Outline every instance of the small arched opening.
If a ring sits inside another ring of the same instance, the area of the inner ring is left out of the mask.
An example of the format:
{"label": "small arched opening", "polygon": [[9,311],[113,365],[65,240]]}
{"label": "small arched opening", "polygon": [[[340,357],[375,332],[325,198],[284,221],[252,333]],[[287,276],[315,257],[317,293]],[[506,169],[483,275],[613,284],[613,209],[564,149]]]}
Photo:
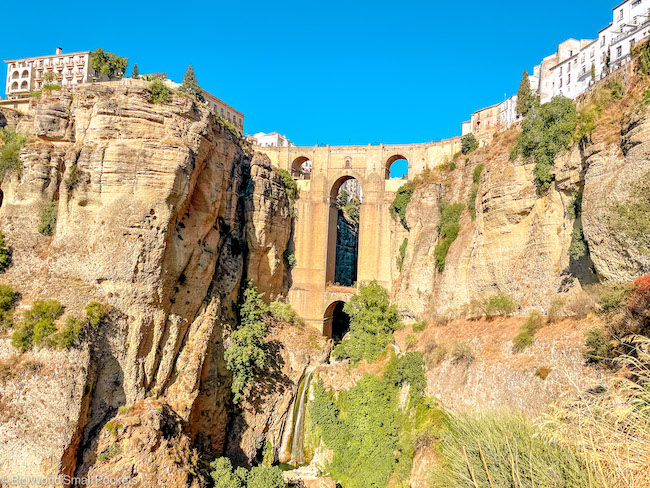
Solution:
{"label": "small arched opening", "polygon": [[29,77],[29,73],[28,70],[24,70],[22,73],[22,78],[27,78]]}
{"label": "small arched opening", "polygon": [[291,174],[293,178],[300,179],[310,179],[313,167],[312,162],[306,157],[302,156],[297,158],[292,162],[291,169]]}
{"label": "small arched opening", "polygon": [[18,90],[18,84],[17,82],[13,82],[11,86],[11,90]]}
{"label": "small arched opening", "polygon": [[324,316],[323,334],[328,337],[334,340],[335,343],[341,342],[344,336],[349,332],[350,326],[350,317],[343,311],[345,303],[342,301],[335,301],[327,307]]}
{"label": "small arched opening", "polygon": [[23,81],[21,84],[21,90],[26,90],[28,89],[28,85],[27,81]]}
{"label": "small arched opening", "polygon": [[347,175],[341,177],[333,184],[330,194],[330,206],[329,217],[326,280],[328,285],[352,287],[357,280],[359,237],[361,206],[363,196],[361,186],[358,180],[351,176]]}
{"label": "small arched opening", "polygon": [[385,170],[385,179],[408,179],[409,161],[403,156],[398,154],[392,156],[386,161]]}

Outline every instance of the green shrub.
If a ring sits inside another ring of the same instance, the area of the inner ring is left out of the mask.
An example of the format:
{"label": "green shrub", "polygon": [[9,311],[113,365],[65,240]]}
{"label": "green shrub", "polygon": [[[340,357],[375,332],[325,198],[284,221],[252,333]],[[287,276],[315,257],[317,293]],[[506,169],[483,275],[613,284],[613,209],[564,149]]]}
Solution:
{"label": "green shrub", "polygon": [[106,430],[114,437],[117,437],[120,428],[122,428],[122,425],[118,422],[111,420],[112,421],[108,421],[105,425]]}
{"label": "green shrub", "polygon": [[436,488],[504,487],[571,488],[598,487],[592,483],[592,477],[576,453],[546,439],[530,421],[521,415],[508,413],[490,413],[481,415],[465,414],[447,417],[447,422],[439,434],[438,454],[442,461],[433,464],[429,479],[429,486]]}
{"label": "green shrub", "polygon": [[418,340],[416,336],[411,334],[406,337],[405,342],[407,350],[413,349],[418,344]]}
{"label": "green shrub", "polygon": [[486,166],[482,163],[476,166],[473,172],[473,183],[477,185],[480,184],[480,178],[485,167]]}
{"label": "green shrub", "polygon": [[650,254],[650,241],[647,236],[650,235],[650,171],[643,175],[639,181],[633,182],[629,197],[610,206],[607,219],[609,234],[617,240],[623,248],[630,248],[644,255]]}
{"label": "green shrub", "polygon": [[585,239],[583,232],[581,228],[574,228],[571,235],[572,239],[568,250],[568,254],[572,260],[577,260],[587,255],[588,251],[588,246]]}
{"label": "green shrub", "polygon": [[530,314],[527,320],[521,327],[517,336],[513,340],[513,348],[515,352],[520,352],[533,345],[535,341],[534,337],[537,331],[542,328],[544,324],[544,320],[541,312],[537,310],[533,310]]}
{"label": "green shrub", "polygon": [[39,225],[38,228],[38,232],[42,234],[47,236],[51,236],[55,234],[58,210],[58,202],[51,202],[46,204],[41,208]]}
{"label": "green shrub", "polygon": [[27,137],[22,135],[17,134],[15,130],[10,128],[0,128],[0,139],[3,144],[0,148],[0,181],[10,174],[20,174],[22,169],[22,163],[19,157],[20,152],[27,141]]}
{"label": "green shrub", "polygon": [[217,459],[210,464],[211,472],[211,476],[214,482],[214,488],[284,488],[287,486],[283,479],[282,472],[279,467],[275,466],[270,467],[262,465],[254,467],[249,470],[242,468],[233,469],[231,461],[228,458],[222,457]]}
{"label": "green shrub", "polygon": [[56,330],[54,322],[63,312],[63,307],[57,300],[37,300],[29,310],[25,313],[22,321],[12,336],[11,342],[12,346],[24,352],[30,349],[33,345],[40,346],[50,346],[55,343],[51,336]]}
{"label": "green shrub", "polygon": [[412,327],[413,331],[417,333],[422,332],[428,328],[428,324],[427,321],[423,320],[422,321],[415,323]]}
{"label": "green shrub", "polygon": [[113,53],[107,52],[100,48],[96,48],[90,55],[90,67],[97,72],[104,74],[109,78],[113,78],[116,77],[121,78],[124,74],[128,65],[128,58],[124,58]]}
{"label": "green shrub", "polygon": [[88,324],[94,328],[98,326],[108,315],[109,311],[108,305],[95,301],[90,301],[85,308],[86,315]]}
{"label": "green shrub", "polygon": [[611,80],[609,86],[610,84],[611,93],[613,98],[617,100],[619,100],[623,98],[624,94],[624,89],[622,83],[618,80]]}
{"label": "green shrub", "polygon": [[303,321],[295,312],[290,304],[279,301],[274,301],[270,303],[269,309],[272,316],[278,320],[283,321],[296,326],[300,326],[303,325]]}
{"label": "green shrub", "polygon": [[251,282],[247,282],[241,300],[238,305],[239,325],[232,333],[230,339],[230,345],[224,354],[227,366],[232,375],[232,382],[233,402],[237,403],[242,399],[246,387],[252,383],[254,379],[267,365],[267,354],[264,347],[264,340],[267,334],[268,328],[264,317],[269,313],[269,309],[262,298],[264,294],[260,294]]}
{"label": "green shrub", "polygon": [[78,185],[81,180],[82,174],[83,176],[83,172],[76,163],[72,167],[66,180],[66,187],[69,192],[75,189]]}
{"label": "green shrub", "polygon": [[390,210],[392,216],[395,220],[399,219],[404,228],[408,230],[408,225],[406,219],[406,210],[416,186],[415,182],[412,180],[399,188],[391,205]]}
{"label": "green shrub", "polygon": [[598,301],[598,304],[602,313],[607,313],[619,311],[624,307],[631,290],[630,287],[622,285],[612,285],[607,287]]}
{"label": "green shrub", "polygon": [[84,329],[84,323],[75,317],[69,315],[64,326],[55,336],[56,343],[59,349],[69,349],[73,347],[81,335]]}
{"label": "green shrub", "polygon": [[403,265],[408,244],[408,238],[405,238],[402,243],[402,244],[399,249],[399,255],[396,263],[398,269],[401,273]]}
{"label": "green shrub", "polygon": [[13,325],[13,314],[15,306],[15,303],[18,297],[18,293],[16,293],[10,285],[0,285],[0,332],[12,327]]}
{"label": "green shrub", "polygon": [[483,311],[488,318],[492,318],[499,315],[506,317],[505,316],[511,315],[518,306],[518,305],[512,296],[504,292],[500,292],[488,298],[483,305]]}
{"label": "green shrub", "polygon": [[582,204],[583,192],[577,192],[574,196],[568,208],[568,214],[573,220],[580,218],[582,214]]}
{"label": "green shrub", "polygon": [[359,287],[359,291],[344,305],[344,311],[350,318],[350,337],[337,345],[334,351],[334,355],[339,358],[349,358],[353,363],[357,363],[364,358],[373,363],[384,351],[387,345],[393,341],[393,333],[400,325],[400,319],[396,306],[390,303],[388,292],[375,281],[368,283],[362,283]]}
{"label": "green shrub", "polygon": [[285,191],[291,206],[298,194],[298,190],[297,183],[288,171],[284,169],[280,168],[276,168],[281,177]]}
{"label": "green shrub", "polygon": [[611,348],[609,342],[609,337],[606,331],[601,328],[596,328],[588,331],[585,335],[585,339],[586,350],[584,354],[585,361],[592,364],[599,363],[608,358],[610,355]]}
{"label": "green shrub", "polygon": [[465,205],[458,203],[457,204],[445,205],[441,206],[438,243],[434,250],[434,255],[438,271],[442,273],[445,267],[446,257],[451,246],[458,236],[460,229],[460,218]]}
{"label": "green shrub", "polygon": [[479,144],[477,140],[474,135],[471,133],[467,134],[461,138],[461,151],[463,155],[469,154],[477,149]]}
{"label": "green shrub", "polygon": [[570,99],[563,97],[554,97],[551,101],[538,108],[534,107],[527,114],[522,124],[522,131],[519,135],[511,154],[512,160],[520,155],[526,160],[533,159],[535,163],[535,183],[540,191],[546,191],[551,185],[553,178],[551,170],[557,155],[564,151],[568,150],[573,140],[578,118],[575,106]]}
{"label": "green shrub", "polygon": [[[419,352],[408,352],[399,357],[393,354],[386,368],[384,375],[384,379],[399,387],[406,383],[410,384],[410,395],[413,402],[418,402],[424,398],[424,392],[426,388],[426,381],[423,355]],[[415,336],[409,336],[416,339]]]}
{"label": "green shrub", "polygon": [[113,458],[119,455],[124,451],[121,445],[117,443],[112,443],[108,448],[97,455],[97,460],[101,463],[105,463],[109,461]]}
{"label": "green shrub", "polygon": [[294,252],[287,248],[283,252],[283,261],[286,267],[290,270],[296,267],[297,263],[296,257]]}
{"label": "green shrub", "polygon": [[557,296],[551,300],[548,311],[547,319],[549,323],[553,323],[557,321],[561,316],[565,309],[566,304],[566,300],[561,297]]}
{"label": "green shrub", "polygon": [[471,188],[468,200],[468,209],[472,220],[476,220],[476,199],[478,194],[479,186],[478,184],[473,184]]}
{"label": "green shrub", "polygon": [[53,91],[59,91],[63,89],[64,88],[60,85],[56,83],[47,83],[49,84],[44,84],[42,88],[42,92],[45,93],[49,94]]}
{"label": "green shrub", "polygon": [[0,232],[0,273],[4,272],[11,265],[12,261],[12,255],[11,251],[7,246],[2,232]]}
{"label": "green shrub", "polygon": [[154,104],[164,104],[168,102],[170,97],[171,93],[170,89],[160,79],[156,79],[152,81],[149,87],[150,97],[150,102]]}

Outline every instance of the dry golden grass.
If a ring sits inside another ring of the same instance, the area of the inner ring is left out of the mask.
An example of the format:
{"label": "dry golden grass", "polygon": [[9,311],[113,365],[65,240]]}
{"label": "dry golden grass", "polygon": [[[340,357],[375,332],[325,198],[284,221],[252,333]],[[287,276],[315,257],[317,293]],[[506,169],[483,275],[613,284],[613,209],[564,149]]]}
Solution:
{"label": "dry golden grass", "polygon": [[650,486],[650,393],[647,388],[650,383],[650,355],[643,351],[650,351],[650,339],[638,336],[630,339],[636,346],[638,357],[626,356],[622,361],[625,365],[618,373],[608,375],[588,390],[576,385],[565,400],[556,405],[549,414],[545,415],[541,424],[543,430],[549,438],[578,452],[593,466],[599,482],[608,487],[642,488]]}

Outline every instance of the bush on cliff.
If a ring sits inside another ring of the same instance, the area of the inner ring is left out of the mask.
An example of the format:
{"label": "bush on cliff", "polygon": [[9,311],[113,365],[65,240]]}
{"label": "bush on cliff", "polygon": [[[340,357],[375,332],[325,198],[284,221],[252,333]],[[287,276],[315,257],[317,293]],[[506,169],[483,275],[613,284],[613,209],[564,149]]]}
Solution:
{"label": "bush on cliff", "polygon": [[210,464],[212,470],[211,475],[214,481],[214,488],[284,488],[287,486],[283,479],[282,472],[279,467],[256,466],[248,470],[244,468],[239,468],[233,469],[232,462],[227,458],[223,457],[217,459]]}
{"label": "bush on cliff", "polygon": [[470,192],[468,204],[468,210],[473,221],[476,217],[476,200],[478,193],[481,175],[484,169],[485,165],[481,163],[476,166],[473,173],[473,183]]}
{"label": "bush on cliff", "polygon": [[0,273],[5,271],[12,263],[12,254],[11,250],[7,246],[2,232],[0,232]]}
{"label": "bush on cliff", "polygon": [[150,97],[150,102],[154,104],[163,104],[168,102],[170,97],[171,93],[170,89],[159,79],[155,79],[149,87]]}
{"label": "bush on cliff", "polygon": [[349,358],[354,364],[365,358],[368,362],[372,362],[379,358],[384,351],[387,345],[393,341],[393,333],[400,325],[400,319],[396,306],[390,303],[388,292],[375,281],[368,283],[363,283],[359,286],[359,290],[344,307],[344,311],[350,318],[350,337],[339,344],[334,351],[335,356],[339,358]]}
{"label": "bush on cliff", "polygon": [[573,141],[578,117],[575,107],[571,99],[563,97],[554,97],[551,101],[538,108],[532,108],[525,117],[522,126],[522,131],[519,135],[511,153],[512,160],[521,155],[525,160],[533,160],[535,164],[535,183],[540,191],[545,191],[549,189],[553,180],[553,176],[551,171],[556,157],[564,151],[568,150]]}
{"label": "bush on cliff", "polygon": [[[409,479],[416,447],[428,434],[438,412],[422,394],[426,385],[424,364],[421,353],[413,352],[400,357],[392,355],[382,378],[367,373],[349,391],[341,391],[337,399],[325,389],[322,378],[315,382],[313,399],[307,406],[307,430],[310,434],[309,444],[316,446],[322,441],[334,454],[332,461],[326,465],[332,476],[347,488],[384,488],[392,478],[398,487]],[[409,384],[409,400],[400,406],[400,389]]]}
{"label": "bush on cliff", "polygon": [[94,70],[110,78],[121,78],[124,74],[128,65],[128,58],[124,58],[113,53],[107,52],[100,48],[96,48],[90,55],[90,67]]}
{"label": "bush on cliff", "polygon": [[46,236],[51,236],[55,235],[58,210],[58,202],[50,202],[43,205],[40,212],[40,219],[38,228],[38,232]]}
{"label": "bush on cliff", "polygon": [[0,332],[1,332],[13,326],[13,314],[16,301],[18,297],[18,293],[16,293],[10,285],[0,285]]}
{"label": "bush on cliff", "polygon": [[479,144],[477,140],[474,135],[475,134],[469,133],[471,134],[467,134],[461,138],[461,151],[463,155],[469,154],[477,149]]}
{"label": "bush on cliff", "polygon": [[416,185],[415,181],[409,181],[397,190],[393,203],[390,208],[391,216],[396,220],[399,218],[404,228],[408,230],[408,225],[406,219],[406,211]]}
{"label": "bush on cliff", "polygon": [[520,352],[533,345],[535,341],[534,337],[537,331],[543,327],[544,321],[542,314],[539,310],[535,310],[530,313],[528,318],[519,331],[517,335],[513,340],[513,348],[515,352]]}
{"label": "bush on cliff", "polygon": [[3,143],[0,149],[0,181],[10,174],[20,174],[22,167],[22,163],[20,160],[19,155],[27,140],[27,137],[16,133],[15,129],[7,128],[0,128],[0,139]]}
{"label": "bush on cliff", "polygon": [[29,310],[24,315],[23,319],[12,336],[11,340],[12,346],[24,352],[30,349],[33,345],[40,346],[50,346],[53,344],[51,336],[56,330],[54,322],[63,312],[63,307],[57,300],[37,300]]}
{"label": "bush on cliff", "polygon": [[458,203],[449,205],[445,204],[441,205],[438,243],[434,250],[434,256],[436,261],[436,265],[439,272],[444,272],[446,257],[451,246],[458,236],[460,229],[460,218],[465,205]]}
{"label": "bush on cliff", "polygon": [[230,339],[231,343],[224,355],[228,368],[232,374],[232,382],[233,402],[238,403],[243,397],[246,387],[252,383],[254,379],[267,365],[267,356],[264,346],[264,342],[268,329],[265,319],[269,310],[262,298],[264,294],[258,292],[256,288],[251,282],[247,282],[242,297],[242,301],[238,304],[239,326],[232,333]]}

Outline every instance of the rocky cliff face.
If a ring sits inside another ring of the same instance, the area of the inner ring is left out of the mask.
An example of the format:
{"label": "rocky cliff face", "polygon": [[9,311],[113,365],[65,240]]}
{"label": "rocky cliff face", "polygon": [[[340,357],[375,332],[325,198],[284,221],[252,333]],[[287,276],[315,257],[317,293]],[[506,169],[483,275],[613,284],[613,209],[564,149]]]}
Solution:
{"label": "rocky cliff face", "polygon": [[[32,473],[57,472],[87,474],[96,459],[100,430],[119,408],[155,396],[179,418],[191,443],[212,454],[223,451],[228,420],[229,376],[223,361],[223,342],[232,326],[232,302],[236,301],[245,269],[267,294],[282,293],[284,274],[282,256],[291,228],[288,201],[279,176],[262,156],[251,159],[247,149],[210,114],[209,110],[185,96],[173,95],[166,105],[151,105],[146,87],[91,86],[35,102],[33,115],[18,119],[11,113],[2,118],[32,136],[22,152],[23,172],[2,182],[3,201],[0,210],[0,228],[13,252],[14,264],[2,278],[20,290],[23,309],[39,298],[57,299],[65,306],[66,314],[79,314],[90,299],[105,300],[112,308],[109,322],[92,339],[92,347],[84,353],[54,353],[85,371],[63,380],[57,395],[70,396],[79,408],[68,408],[66,401],[52,406],[52,436],[47,449],[22,458]],[[20,434],[8,423],[0,424],[0,438],[4,442],[0,463],[1,474],[25,473],[15,453],[32,448],[43,432],[27,410],[22,413]],[[52,202],[59,204],[55,235],[47,238],[37,232],[41,209]],[[3,400],[13,406],[19,399],[11,397],[12,385],[0,389]],[[4,345],[2,360],[13,354]]]}
{"label": "rocky cliff face", "polygon": [[[466,159],[458,159],[456,171],[437,173],[416,189],[406,214],[411,232],[404,231],[398,223],[394,224],[393,254],[397,256],[404,237],[409,239],[402,271],[397,278],[394,291],[395,298],[407,315],[415,317],[431,312],[452,312],[466,306],[474,298],[488,297],[498,292],[510,293],[524,307],[547,307],[554,296],[572,297],[583,286],[598,280],[625,282],[650,271],[650,255],[633,249],[608,228],[608,213],[615,202],[625,200],[630,194],[630,182],[639,181],[648,170],[650,112],[641,110],[623,124],[621,144],[595,140],[585,151],[576,146],[557,160],[554,169],[556,180],[549,192],[540,195],[534,185],[533,164],[509,160],[509,149],[514,141],[515,131],[506,132],[492,145]],[[464,210],[460,223],[460,233],[447,254],[444,272],[437,272],[433,253],[438,239],[440,218],[439,201],[469,203],[473,172],[478,164],[484,164],[476,201],[476,219],[472,220],[468,212]],[[573,262],[568,255],[574,229],[583,228],[590,255]],[[577,194],[582,194],[582,216],[574,215],[572,207]]]}

